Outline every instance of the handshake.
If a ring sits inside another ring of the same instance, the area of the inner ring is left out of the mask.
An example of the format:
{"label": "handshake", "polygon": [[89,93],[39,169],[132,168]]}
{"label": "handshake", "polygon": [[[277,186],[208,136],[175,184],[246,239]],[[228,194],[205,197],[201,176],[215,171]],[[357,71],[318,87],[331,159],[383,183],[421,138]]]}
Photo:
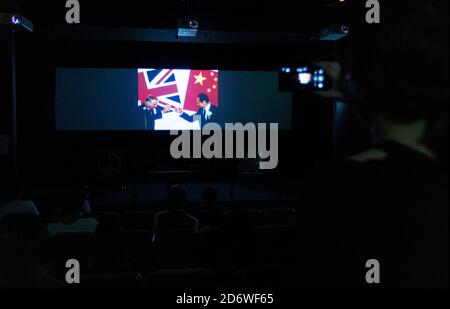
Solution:
{"label": "handshake", "polygon": [[178,114],[182,114],[183,113],[183,109],[178,107],[174,107],[175,112],[180,113]]}
{"label": "handshake", "polygon": [[172,111],[174,111],[179,114],[180,114],[180,115],[184,113],[183,109],[175,106],[167,105],[160,111],[164,114],[168,113]]}

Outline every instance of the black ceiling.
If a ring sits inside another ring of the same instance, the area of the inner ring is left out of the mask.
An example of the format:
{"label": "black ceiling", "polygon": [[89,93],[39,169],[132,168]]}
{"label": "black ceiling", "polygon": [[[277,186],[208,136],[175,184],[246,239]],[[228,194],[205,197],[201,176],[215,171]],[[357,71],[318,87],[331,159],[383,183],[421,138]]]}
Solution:
{"label": "black ceiling", "polygon": [[[179,17],[185,17],[197,18],[202,29],[213,30],[254,31],[298,32],[313,31],[328,25],[339,23],[345,23],[355,16],[350,0],[342,2],[336,0],[285,1],[245,0],[238,1],[234,0],[223,1],[209,0],[162,0],[158,1],[150,0],[143,1],[133,0],[120,1],[104,0],[79,0],[81,8],[81,26],[121,27],[175,28]],[[18,12],[24,15],[32,21],[37,31],[42,27],[52,27],[66,24],[65,19],[65,0],[44,1],[2,0],[0,6],[0,10]]]}

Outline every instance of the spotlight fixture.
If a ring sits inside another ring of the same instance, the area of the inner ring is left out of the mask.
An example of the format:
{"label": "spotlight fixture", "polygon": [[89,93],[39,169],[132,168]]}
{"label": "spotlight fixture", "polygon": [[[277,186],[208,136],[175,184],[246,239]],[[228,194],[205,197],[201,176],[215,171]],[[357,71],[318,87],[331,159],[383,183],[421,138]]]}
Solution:
{"label": "spotlight fixture", "polygon": [[8,14],[0,13],[0,25],[4,25],[12,27],[15,29],[23,30],[31,32],[33,32],[33,26],[32,22],[23,16],[19,15],[12,14]]}

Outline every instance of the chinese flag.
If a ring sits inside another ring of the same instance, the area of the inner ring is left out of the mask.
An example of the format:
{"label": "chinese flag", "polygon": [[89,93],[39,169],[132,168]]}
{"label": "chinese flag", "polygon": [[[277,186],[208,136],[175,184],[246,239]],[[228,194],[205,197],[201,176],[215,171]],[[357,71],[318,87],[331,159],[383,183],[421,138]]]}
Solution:
{"label": "chinese flag", "polygon": [[218,102],[219,82],[219,72],[214,70],[191,70],[189,78],[185,101],[184,106],[184,110],[198,112],[197,99],[199,94],[202,93],[208,95],[211,104],[217,107],[219,106]]}

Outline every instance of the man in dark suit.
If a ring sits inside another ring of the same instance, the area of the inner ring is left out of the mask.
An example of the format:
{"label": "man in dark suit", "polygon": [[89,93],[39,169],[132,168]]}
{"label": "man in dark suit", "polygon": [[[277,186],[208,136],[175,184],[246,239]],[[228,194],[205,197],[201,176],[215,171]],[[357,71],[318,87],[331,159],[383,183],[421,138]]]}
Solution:
{"label": "man in dark suit", "polygon": [[163,108],[158,106],[159,101],[157,97],[152,96],[148,96],[145,101],[144,104],[139,107],[144,113],[145,127],[146,130],[155,130],[155,121],[159,119],[162,119],[164,113],[167,113],[170,109],[170,107]]}
{"label": "man in dark suit", "polygon": [[191,116],[187,114],[180,109],[176,109],[180,113],[180,117],[187,121],[192,123],[197,120],[197,116],[200,121],[201,121],[200,125],[202,129],[207,123],[213,122],[218,122],[218,108],[211,104],[207,95],[203,93],[200,93],[197,98],[197,104],[199,108],[197,113]]}

